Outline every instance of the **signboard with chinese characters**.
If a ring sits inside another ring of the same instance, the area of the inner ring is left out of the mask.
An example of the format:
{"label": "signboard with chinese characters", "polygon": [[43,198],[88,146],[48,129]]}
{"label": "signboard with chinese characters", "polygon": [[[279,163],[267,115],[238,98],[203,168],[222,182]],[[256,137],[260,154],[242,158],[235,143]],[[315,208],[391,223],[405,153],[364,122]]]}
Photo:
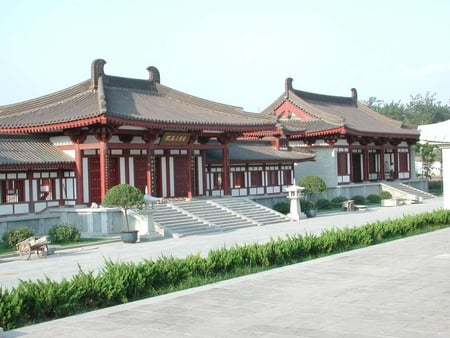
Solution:
{"label": "signboard with chinese characters", "polygon": [[161,139],[160,144],[161,145],[184,145],[188,144],[191,134],[190,133],[172,132],[167,132],[169,133],[164,133]]}

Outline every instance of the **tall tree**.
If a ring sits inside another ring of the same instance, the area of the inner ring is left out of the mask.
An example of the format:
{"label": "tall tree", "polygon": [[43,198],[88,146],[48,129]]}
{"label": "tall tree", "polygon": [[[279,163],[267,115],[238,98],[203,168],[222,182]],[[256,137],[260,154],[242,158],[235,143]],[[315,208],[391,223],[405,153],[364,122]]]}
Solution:
{"label": "tall tree", "polygon": [[444,121],[450,119],[450,106],[441,104],[441,102],[436,100],[436,94],[430,94],[428,91],[425,95],[419,94],[410,96],[410,102],[405,105],[399,101],[392,101],[387,104],[375,97],[370,97],[368,101],[363,101],[368,107],[380,113],[381,114],[396,120],[402,121],[407,124],[418,125],[430,124]]}
{"label": "tall tree", "polygon": [[450,119],[450,106],[443,106],[440,101],[436,101],[435,94],[430,95],[429,91],[423,97],[420,93],[411,97],[411,101],[407,104],[406,108],[408,113],[408,123],[417,125],[421,125],[435,123],[443,121]]}
{"label": "tall tree", "polygon": [[433,145],[426,143],[422,144],[418,142],[415,147],[415,150],[421,160],[422,164],[422,175],[427,178],[432,178],[432,171],[434,162],[438,160],[439,154],[439,148]]}

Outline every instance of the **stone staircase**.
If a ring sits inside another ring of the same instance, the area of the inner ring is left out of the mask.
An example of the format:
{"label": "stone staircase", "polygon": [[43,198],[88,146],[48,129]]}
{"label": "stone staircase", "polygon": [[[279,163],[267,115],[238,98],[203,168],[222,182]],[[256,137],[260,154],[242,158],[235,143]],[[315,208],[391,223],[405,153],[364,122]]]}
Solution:
{"label": "stone staircase", "polygon": [[382,185],[382,189],[390,192],[395,197],[400,198],[404,198],[409,201],[413,201],[418,202],[425,199],[435,198],[435,196],[429,193],[415,188],[409,185],[399,182],[393,181],[391,182],[384,182],[380,185]]}
{"label": "stone staircase", "polygon": [[156,205],[153,213],[153,217],[156,231],[165,237],[182,237],[192,235],[198,235],[224,231],[229,231],[247,227],[260,226],[277,223],[293,221],[284,215],[246,198],[218,198],[216,199],[195,199],[187,201],[170,201],[166,203]]}

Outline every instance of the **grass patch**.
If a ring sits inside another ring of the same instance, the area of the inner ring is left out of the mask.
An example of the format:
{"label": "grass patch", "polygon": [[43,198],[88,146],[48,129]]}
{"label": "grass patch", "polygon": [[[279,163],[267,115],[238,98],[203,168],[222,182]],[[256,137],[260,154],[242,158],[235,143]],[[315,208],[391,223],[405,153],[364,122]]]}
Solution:
{"label": "grass patch", "polygon": [[309,234],[288,236],[284,238],[272,239],[266,243],[227,247],[211,250],[206,257],[195,254],[180,258],[162,256],[156,260],[145,260],[139,263],[106,261],[104,267],[97,273],[80,271],[70,279],[64,279],[60,282],[55,282],[48,279],[33,281],[20,281],[18,286],[10,290],[0,290],[0,326],[8,330],[18,327],[63,317],[177,291],[251,274],[330,255],[445,228],[450,225],[450,211],[446,210],[439,211],[372,223],[357,227],[339,229],[333,228],[324,230],[320,235]]}

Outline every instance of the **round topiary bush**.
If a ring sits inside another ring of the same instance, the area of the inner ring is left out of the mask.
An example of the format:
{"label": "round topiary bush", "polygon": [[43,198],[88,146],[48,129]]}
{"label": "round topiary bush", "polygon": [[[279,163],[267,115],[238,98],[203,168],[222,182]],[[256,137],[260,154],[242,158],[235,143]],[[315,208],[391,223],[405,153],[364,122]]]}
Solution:
{"label": "round topiary bush", "polygon": [[119,184],[109,189],[105,195],[102,205],[105,207],[111,206],[116,207],[123,209],[125,215],[125,219],[126,231],[128,232],[130,231],[128,217],[128,210],[131,208],[142,208],[145,202],[143,193],[139,189],[128,184]]}
{"label": "round topiary bush", "polygon": [[308,195],[309,195],[309,198],[312,202],[314,204],[315,199],[314,195],[320,194],[321,193],[327,191],[327,189],[326,184],[324,180],[318,176],[313,175],[309,175],[304,177],[297,181],[297,185],[304,188],[303,192]]}
{"label": "round topiary bush", "polygon": [[390,192],[386,191],[381,191],[379,195],[381,200],[388,199],[392,199],[392,194]]}
{"label": "round topiary bush", "polygon": [[51,228],[49,230],[48,234],[51,242],[57,243],[66,242],[76,242],[80,240],[80,233],[79,231],[75,226],[67,224],[62,224],[64,225],[55,225]]}
{"label": "round topiary bush", "polygon": [[366,204],[366,198],[364,196],[360,195],[354,195],[356,196],[352,196],[351,199],[352,200],[354,201],[354,205],[362,205]]}
{"label": "round topiary bush", "polygon": [[381,200],[380,196],[377,194],[372,194],[368,195],[366,199],[369,204],[379,204]]}
{"label": "round topiary bush", "polygon": [[332,202],[327,199],[318,199],[316,203],[316,205],[319,210],[324,210],[333,208],[332,207]]}
{"label": "round topiary bush", "polygon": [[12,248],[16,247],[16,244],[30,237],[34,237],[34,230],[29,227],[23,226],[18,228],[5,232],[2,237],[2,241],[4,242],[7,247]]}
{"label": "round topiary bush", "polygon": [[342,202],[347,201],[348,199],[347,197],[343,196],[337,196],[333,198],[332,197],[331,203],[334,208],[340,208],[342,206]]}
{"label": "round topiary bush", "polygon": [[300,199],[301,210],[305,210],[314,209],[314,204],[310,201],[306,199]]}
{"label": "round topiary bush", "polygon": [[277,202],[273,207],[274,210],[283,214],[287,215],[290,211],[290,206],[289,202]]}

